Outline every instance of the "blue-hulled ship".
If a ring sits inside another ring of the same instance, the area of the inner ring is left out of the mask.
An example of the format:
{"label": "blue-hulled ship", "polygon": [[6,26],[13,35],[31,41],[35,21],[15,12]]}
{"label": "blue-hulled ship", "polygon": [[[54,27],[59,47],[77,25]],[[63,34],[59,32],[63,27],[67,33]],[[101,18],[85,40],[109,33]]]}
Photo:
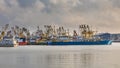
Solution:
{"label": "blue-hulled ship", "polygon": [[75,40],[63,40],[59,41],[61,40],[57,41],[51,41],[47,42],[49,46],[50,45],[58,45],[62,46],[67,45],[111,45],[112,43],[112,41],[111,40],[107,40],[97,39],[98,40],[92,39],[86,39],[88,40],[84,39],[77,39]]}
{"label": "blue-hulled ship", "polygon": [[63,42],[49,42],[48,45],[111,45],[112,41],[107,40],[104,40],[100,41],[75,41]]}
{"label": "blue-hulled ship", "polygon": [[[73,32],[73,36],[70,36],[69,33],[69,29],[67,33],[66,31],[63,27],[59,27],[57,30],[57,36],[56,34],[49,34],[51,33],[56,33],[54,30],[54,29],[48,29],[52,27],[48,26],[47,30],[48,28],[47,32],[49,32],[50,33],[46,33],[51,35],[52,35],[49,41],[46,42],[46,44],[51,46],[52,45],[66,46],[67,45],[111,45],[112,43],[112,41],[110,40],[106,40],[102,39],[98,36],[94,35],[96,34],[96,31],[92,31],[92,30],[89,25],[80,25],[79,28],[80,34],[79,36],[75,29]],[[52,31],[54,32],[51,32]]]}

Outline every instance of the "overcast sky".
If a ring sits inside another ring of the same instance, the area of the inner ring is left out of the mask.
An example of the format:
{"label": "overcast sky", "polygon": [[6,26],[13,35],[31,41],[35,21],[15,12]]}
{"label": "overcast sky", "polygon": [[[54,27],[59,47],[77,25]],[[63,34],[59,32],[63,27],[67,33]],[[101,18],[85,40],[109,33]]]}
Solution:
{"label": "overcast sky", "polygon": [[[43,25],[48,24],[57,25],[61,26],[62,25],[68,28],[68,27],[72,29],[73,28],[77,28],[79,24],[88,24],[92,26],[102,32],[115,32],[119,33],[120,31],[120,0],[0,0],[0,26],[1,28],[4,24],[8,23],[12,26],[17,24],[18,25],[27,27],[30,26],[34,27],[38,25],[42,28],[43,28]],[[32,27],[31,29],[33,29]]]}

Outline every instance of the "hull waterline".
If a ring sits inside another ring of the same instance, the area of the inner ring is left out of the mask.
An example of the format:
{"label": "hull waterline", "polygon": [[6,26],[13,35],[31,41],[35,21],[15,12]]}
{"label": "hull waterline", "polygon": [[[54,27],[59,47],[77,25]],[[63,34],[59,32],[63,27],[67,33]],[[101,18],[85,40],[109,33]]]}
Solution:
{"label": "hull waterline", "polygon": [[48,45],[59,45],[63,46],[68,45],[111,45],[112,43],[112,41],[107,40],[105,41],[96,41],[92,42],[88,41],[90,42],[85,41],[81,42],[83,41],[79,42],[49,42]]}

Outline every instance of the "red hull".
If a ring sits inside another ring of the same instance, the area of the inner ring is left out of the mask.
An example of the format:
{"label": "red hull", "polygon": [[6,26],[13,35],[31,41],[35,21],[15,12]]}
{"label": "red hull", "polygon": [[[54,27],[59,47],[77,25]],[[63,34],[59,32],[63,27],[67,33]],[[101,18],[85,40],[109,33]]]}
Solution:
{"label": "red hull", "polygon": [[19,42],[19,46],[22,46],[27,45],[27,42]]}

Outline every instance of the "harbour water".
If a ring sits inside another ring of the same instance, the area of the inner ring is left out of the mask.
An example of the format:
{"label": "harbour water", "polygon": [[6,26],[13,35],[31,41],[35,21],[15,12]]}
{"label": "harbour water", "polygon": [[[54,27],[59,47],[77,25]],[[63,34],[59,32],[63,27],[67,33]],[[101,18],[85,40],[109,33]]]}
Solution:
{"label": "harbour water", "polygon": [[120,43],[113,43],[112,45],[108,45],[98,46],[97,45],[91,46],[34,46],[20,46],[14,48],[12,47],[5,48],[7,47],[1,47],[0,50],[0,68],[120,68]]}

